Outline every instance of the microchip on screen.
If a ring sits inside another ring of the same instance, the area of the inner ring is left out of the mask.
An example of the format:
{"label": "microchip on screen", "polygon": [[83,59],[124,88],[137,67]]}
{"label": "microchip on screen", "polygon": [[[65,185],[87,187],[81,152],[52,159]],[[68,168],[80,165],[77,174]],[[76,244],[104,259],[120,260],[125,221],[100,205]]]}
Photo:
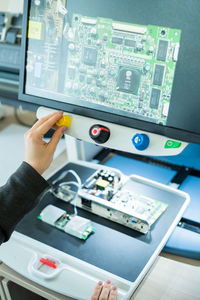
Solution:
{"label": "microchip on screen", "polygon": [[164,72],[165,71],[165,67],[164,65],[160,65],[156,64],[155,66],[153,80],[153,84],[156,85],[161,86],[163,82]]}
{"label": "microchip on screen", "polygon": [[160,61],[166,61],[167,54],[168,50],[168,41],[166,40],[159,40],[159,43],[157,53],[156,59]]}
{"label": "microchip on screen", "polygon": [[141,73],[140,70],[132,68],[122,67],[120,67],[119,72],[117,84],[117,88],[115,88],[119,91],[128,93],[135,94],[137,95],[140,82]]}
{"label": "microchip on screen", "polygon": [[97,50],[95,48],[89,47],[85,47],[83,51],[82,62],[87,65],[90,65],[95,66],[97,61]]}
{"label": "microchip on screen", "polygon": [[150,99],[150,108],[154,109],[158,109],[160,98],[161,94],[161,90],[156,88],[152,88]]}

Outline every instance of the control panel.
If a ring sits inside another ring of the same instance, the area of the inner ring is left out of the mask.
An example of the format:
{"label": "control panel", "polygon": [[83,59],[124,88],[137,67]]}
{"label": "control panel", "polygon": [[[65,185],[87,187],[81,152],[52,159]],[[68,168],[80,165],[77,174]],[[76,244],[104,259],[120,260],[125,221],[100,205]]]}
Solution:
{"label": "control panel", "polygon": [[[146,132],[132,128],[127,127],[95,119],[77,115],[70,113],[64,113],[63,119],[64,117],[69,116],[71,121],[71,125],[66,134],[76,138],[82,140],[92,143],[101,144],[105,147],[127,152],[145,155],[167,156],[176,155],[180,153],[184,150],[187,145],[187,143],[179,141],[173,140],[169,138],[148,132]],[[37,118],[39,119],[47,115],[56,111],[49,108],[41,107],[37,110]],[[60,123],[64,124],[62,118]]]}

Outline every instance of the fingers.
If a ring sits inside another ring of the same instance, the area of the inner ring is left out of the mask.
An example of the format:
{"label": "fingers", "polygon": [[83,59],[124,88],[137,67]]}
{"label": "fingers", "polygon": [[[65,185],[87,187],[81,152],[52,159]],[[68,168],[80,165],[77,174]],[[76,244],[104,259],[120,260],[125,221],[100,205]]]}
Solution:
{"label": "fingers", "polygon": [[66,127],[61,127],[57,129],[54,133],[49,143],[48,144],[51,149],[52,153],[53,152],[55,151],[58,144],[61,138],[66,130]]}
{"label": "fingers", "polygon": [[91,300],[98,300],[102,290],[103,284],[102,280],[101,282],[100,280],[96,285],[94,289],[93,293],[91,297]]}
{"label": "fingers", "polygon": [[63,112],[57,112],[59,113],[55,113],[51,115],[46,118],[47,117],[41,119],[41,123],[40,121],[38,121],[39,125],[38,127],[35,123],[34,127],[36,125],[37,127],[36,128],[40,135],[42,136],[52,128],[56,123],[63,115]]}
{"label": "fingers", "polygon": [[47,121],[47,120],[53,116],[58,114],[59,113],[60,113],[62,117],[62,112],[55,112],[51,114],[42,118],[35,123],[32,127],[32,129],[36,129],[37,128],[42,124]]}
{"label": "fingers", "polygon": [[104,284],[103,288],[101,292],[101,294],[99,298],[99,300],[108,300],[109,298],[109,296],[111,288],[111,281],[109,280],[107,280]]}
{"label": "fingers", "polygon": [[109,300],[116,300],[117,298],[118,291],[117,290],[117,286],[113,285],[115,286],[112,286],[109,297]]}
{"label": "fingers", "polygon": [[58,120],[62,117],[63,113],[64,112],[59,112],[54,115],[53,115],[49,118],[37,128],[37,130],[40,134],[42,136],[52,128]]}
{"label": "fingers", "polygon": [[103,285],[102,281],[99,281],[96,285],[94,289],[93,293],[90,300],[117,300],[118,291],[117,290],[117,286],[112,286],[112,282],[109,280],[107,280]]}

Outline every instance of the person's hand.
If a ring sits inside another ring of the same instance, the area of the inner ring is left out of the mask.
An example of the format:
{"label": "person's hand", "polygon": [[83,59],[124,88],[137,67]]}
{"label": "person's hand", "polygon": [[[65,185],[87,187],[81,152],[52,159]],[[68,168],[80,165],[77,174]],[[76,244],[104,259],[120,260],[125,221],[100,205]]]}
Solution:
{"label": "person's hand", "polygon": [[109,280],[108,280],[104,283],[104,285],[102,281],[99,281],[96,285],[94,289],[93,293],[90,300],[116,300],[117,298],[117,294],[118,294],[117,290],[117,286],[112,286],[112,282]]}
{"label": "person's hand", "polygon": [[63,112],[59,111],[61,112],[54,113],[41,119],[35,123],[31,129],[26,132],[24,136],[25,144],[25,161],[30,165],[40,174],[41,174],[48,168],[52,161],[54,152],[55,152],[57,145],[66,129],[66,127],[61,127],[56,129],[50,141],[51,142],[46,143],[43,139],[43,137],[56,123],[63,116]]}

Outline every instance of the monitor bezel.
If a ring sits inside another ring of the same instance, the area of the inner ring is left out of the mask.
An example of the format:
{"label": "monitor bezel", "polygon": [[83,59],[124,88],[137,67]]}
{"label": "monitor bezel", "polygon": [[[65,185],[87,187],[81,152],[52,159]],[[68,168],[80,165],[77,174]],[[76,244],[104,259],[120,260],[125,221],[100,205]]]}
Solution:
{"label": "monitor bezel", "polygon": [[65,103],[58,101],[31,95],[25,94],[26,67],[26,63],[27,37],[28,23],[29,11],[31,0],[25,0],[24,3],[24,8],[22,28],[21,56],[20,67],[19,95],[19,101],[27,102],[34,105],[38,106],[43,106],[49,108],[55,109],[74,114],[83,116],[97,120],[99,120],[117,124],[120,125],[156,134],[186,142],[192,142],[200,144],[200,134],[172,127],[166,126],[161,125],[125,116],[118,115],[102,111],[96,109],[88,108],[72,104]]}

